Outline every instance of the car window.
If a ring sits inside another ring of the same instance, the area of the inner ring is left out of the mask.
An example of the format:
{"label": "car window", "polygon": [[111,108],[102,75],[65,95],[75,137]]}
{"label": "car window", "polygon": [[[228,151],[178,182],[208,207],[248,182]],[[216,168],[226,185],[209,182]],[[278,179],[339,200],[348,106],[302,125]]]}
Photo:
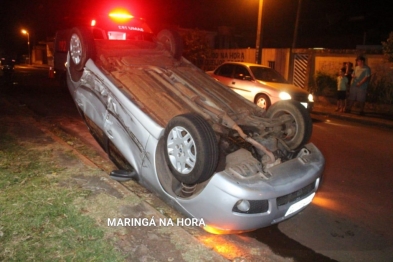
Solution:
{"label": "car window", "polygon": [[283,83],[287,83],[286,79],[278,73],[278,72],[271,68],[266,67],[250,66],[250,70],[251,70],[255,78],[262,81],[269,82]]}
{"label": "car window", "polygon": [[216,76],[217,75],[231,78],[232,76],[233,69],[234,65],[229,64],[225,64],[221,66],[215,71]]}
{"label": "car window", "polygon": [[236,65],[235,70],[234,78],[242,80],[246,80],[246,79],[250,80],[251,78],[250,74],[246,67],[240,65]]}

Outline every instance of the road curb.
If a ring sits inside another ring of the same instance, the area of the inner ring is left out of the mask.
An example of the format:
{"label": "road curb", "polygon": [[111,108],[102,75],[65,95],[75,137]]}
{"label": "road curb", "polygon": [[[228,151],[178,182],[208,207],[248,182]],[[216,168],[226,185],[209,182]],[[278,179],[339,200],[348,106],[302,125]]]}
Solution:
{"label": "road curb", "polygon": [[393,121],[384,119],[374,118],[376,117],[367,116],[367,112],[365,116],[364,116],[348,113],[341,113],[322,111],[315,111],[311,112],[312,119],[313,118],[324,121],[328,118],[332,118],[353,122],[368,125],[377,126],[386,128],[393,129]]}

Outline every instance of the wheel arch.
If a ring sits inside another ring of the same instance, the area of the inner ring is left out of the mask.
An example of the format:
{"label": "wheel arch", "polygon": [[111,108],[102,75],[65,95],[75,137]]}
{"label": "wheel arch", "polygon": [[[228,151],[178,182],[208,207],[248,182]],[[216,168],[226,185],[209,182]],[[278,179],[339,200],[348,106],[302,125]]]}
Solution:
{"label": "wheel arch", "polygon": [[254,101],[252,102],[256,103],[257,99],[258,96],[261,95],[266,95],[268,97],[270,101],[272,101],[271,96],[268,92],[260,91],[258,92],[256,92],[254,96]]}

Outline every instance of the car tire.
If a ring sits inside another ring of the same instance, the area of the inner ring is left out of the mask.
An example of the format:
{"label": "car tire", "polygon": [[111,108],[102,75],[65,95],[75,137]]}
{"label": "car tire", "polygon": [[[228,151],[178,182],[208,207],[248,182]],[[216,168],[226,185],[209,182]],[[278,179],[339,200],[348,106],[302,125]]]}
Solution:
{"label": "car tire", "polygon": [[264,94],[258,94],[255,98],[255,104],[259,107],[265,110],[266,110],[271,106],[271,102],[268,96]]}
{"label": "car tire", "polygon": [[170,52],[172,56],[176,59],[180,59],[182,55],[183,49],[183,43],[182,39],[180,35],[177,31],[167,29],[163,29],[158,33],[157,38],[159,42],[163,44],[165,49]]}
{"label": "car tire", "polygon": [[76,27],[71,29],[69,45],[70,64],[69,66],[71,77],[74,82],[79,81],[83,73],[84,68],[86,63],[89,59],[95,59],[95,48],[93,36],[91,30],[87,28],[83,27]]}
{"label": "car tire", "polygon": [[275,129],[275,132],[278,138],[282,139],[286,143],[290,149],[294,150],[299,149],[310,139],[312,132],[312,121],[310,116],[307,110],[298,102],[290,100],[286,100],[284,101],[280,101],[272,105],[267,111],[266,116],[270,118],[278,118],[284,115],[290,115],[290,120],[282,124],[280,128]]}
{"label": "car tire", "polygon": [[202,116],[192,113],[179,115],[170,120],[165,130],[164,136],[165,142],[165,157],[170,170],[176,179],[185,184],[191,185],[203,182],[209,179],[213,174],[216,168],[218,160],[218,145],[214,131],[208,122]]}

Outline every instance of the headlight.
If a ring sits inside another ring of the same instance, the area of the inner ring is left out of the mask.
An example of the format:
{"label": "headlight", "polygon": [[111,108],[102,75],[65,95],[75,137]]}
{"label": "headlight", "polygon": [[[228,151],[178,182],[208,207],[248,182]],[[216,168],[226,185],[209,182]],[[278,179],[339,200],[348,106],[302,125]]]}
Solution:
{"label": "headlight", "polygon": [[310,102],[314,102],[313,97],[312,93],[311,95],[310,93],[308,96],[308,101]]}
{"label": "headlight", "polygon": [[279,98],[282,100],[289,100],[291,99],[291,95],[289,93],[285,92],[280,92],[279,94]]}

